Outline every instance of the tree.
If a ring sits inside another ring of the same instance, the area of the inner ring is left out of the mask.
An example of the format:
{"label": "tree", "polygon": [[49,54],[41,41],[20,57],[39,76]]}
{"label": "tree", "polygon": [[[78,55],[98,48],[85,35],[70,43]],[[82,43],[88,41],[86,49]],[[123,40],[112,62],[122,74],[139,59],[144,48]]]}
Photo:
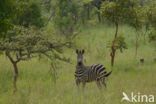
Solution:
{"label": "tree", "polygon": [[145,27],[146,29],[146,30],[144,34],[142,33],[144,36],[144,41],[145,39],[145,33],[146,33],[148,29],[148,25],[147,16],[148,10],[146,6],[145,5],[145,1],[135,0],[113,0],[109,1],[103,2],[101,9],[101,11],[104,17],[105,18],[115,24],[116,29],[114,39],[112,42],[111,51],[112,49],[111,55],[111,59],[112,67],[114,63],[115,51],[116,53],[115,45],[115,41],[118,36],[118,32],[119,24],[122,23],[128,24],[133,27],[136,31],[136,37],[135,48],[136,46],[135,52],[135,56],[137,55],[138,45],[139,42],[138,41],[139,36],[141,33],[140,34],[141,29]]}
{"label": "tree", "polygon": [[128,15],[129,17],[127,21],[125,22],[127,23],[131,26],[136,30],[136,37],[135,48],[136,46],[135,51],[135,58],[137,55],[137,53],[139,45],[139,36],[143,36],[144,38],[144,44],[145,42],[145,37],[146,33],[150,33],[147,31],[151,31],[150,35],[148,36],[151,37],[149,36],[153,37],[152,32],[155,29],[153,29],[155,22],[156,18],[155,20],[155,12],[154,7],[155,9],[156,2],[152,0],[146,1],[140,0],[140,2],[138,1],[133,1],[131,6],[130,7],[130,13]]}
{"label": "tree", "polygon": [[18,67],[18,63],[22,61],[26,61],[30,59],[35,57],[39,57],[42,55],[46,57],[52,61],[53,64],[53,60],[56,59],[63,61],[69,62],[69,60],[63,57],[60,57],[60,54],[62,54],[62,49],[65,47],[69,47],[70,43],[71,42],[63,42],[57,41],[54,39],[50,40],[43,31],[39,30],[40,28],[44,26],[44,22],[42,17],[40,5],[36,2],[21,0],[17,2],[13,2],[10,0],[4,0],[0,1],[0,31],[0,51],[4,53],[13,65],[13,70],[14,74],[13,79],[14,92],[16,92],[17,88],[17,84],[16,86],[18,76],[19,74]]}
{"label": "tree", "polygon": [[[128,18],[126,17],[128,13],[129,15],[129,8],[130,4],[129,0],[121,0],[115,1],[117,0],[110,0],[112,1],[107,1],[103,2],[101,9],[101,13],[104,17],[105,18],[109,21],[115,25],[115,31],[114,38],[110,47],[111,49],[111,54],[110,52],[111,60],[111,64],[113,67],[115,58],[116,50],[118,49],[123,50],[121,49],[126,49],[126,44],[125,46],[124,38],[119,36],[118,35],[119,24],[122,23],[124,23],[125,18]],[[124,44],[122,45],[118,44],[120,43]],[[120,49],[119,47],[120,45]]]}
{"label": "tree", "polygon": [[[135,48],[135,58],[137,55],[139,44],[139,36],[141,36],[141,34],[144,38],[144,43],[145,41],[145,35],[148,30],[148,21],[146,21],[147,15],[148,10],[147,10],[146,6],[141,6],[139,2],[135,1],[133,1],[131,5],[129,11],[130,9],[129,14],[126,14],[130,17],[126,20],[126,24],[127,23],[135,29],[136,33]],[[141,32],[144,27],[145,33]]]}
{"label": "tree", "polygon": [[[13,78],[14,92],[18,91],[17,90],[17,84],[16,86],[18,76],[19,74],[18,67],[18,63],[22,61],[26,61],[32,58],[40,56],[38,55],[40,54],[44,55],[47,57],[51,59],[55,58],[56,59],[62,60],[67,62],[70,61],[65,59],[65,58],[58,57],[60,56],[56,53],[60,53],[60,51],[63,47],[67,47],[69,46],[69,42],[61,43],[62,42],[57,42],[49,40],[48,41],[48,37],[45,37],[42,32],[33,28],[25,28],[17,27],[16,29],[15,27],[11,33],[15,35],[11,35],[11,37],[4,39],[0,41],[0,51],[5,53],[6,55],[9,59],[13,66],[14,75]],[[50,53],[53,55],[52,57],[50,54]]]}

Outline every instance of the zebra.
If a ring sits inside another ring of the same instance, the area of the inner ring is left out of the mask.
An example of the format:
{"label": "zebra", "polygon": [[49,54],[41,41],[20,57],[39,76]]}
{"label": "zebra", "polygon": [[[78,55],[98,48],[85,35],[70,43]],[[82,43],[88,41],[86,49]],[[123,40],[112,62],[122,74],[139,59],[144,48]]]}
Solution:
{"label": "zebra", "polygon": [[103,86],[106,87],[105,78],[109,76],[112,72],[113,71],[111,71],[107,73],[105,69],[107,69],[101,64],[94,64],[90,66],[85,66],[83,62],[83,58],[84,50],[80,50],[76,49],[77,59],[77,63],[75,73],[75,81],[77,86],[79,87],[80,83],[82,83],[83,90],[84,88],[86,84],[86,83],[95,81],[97,85],[97,86],[100,90]]}

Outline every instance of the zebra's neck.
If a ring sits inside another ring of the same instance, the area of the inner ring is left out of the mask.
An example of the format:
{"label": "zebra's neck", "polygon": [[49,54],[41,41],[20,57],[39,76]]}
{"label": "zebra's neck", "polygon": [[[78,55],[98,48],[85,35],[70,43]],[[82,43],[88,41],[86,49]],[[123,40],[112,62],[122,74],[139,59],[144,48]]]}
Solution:
{"label": "zebra's neck", "polygon": [[76,68],[77,70],[81,70],[84,69],[85,65],[83,63],[80,65],[77,64]]}

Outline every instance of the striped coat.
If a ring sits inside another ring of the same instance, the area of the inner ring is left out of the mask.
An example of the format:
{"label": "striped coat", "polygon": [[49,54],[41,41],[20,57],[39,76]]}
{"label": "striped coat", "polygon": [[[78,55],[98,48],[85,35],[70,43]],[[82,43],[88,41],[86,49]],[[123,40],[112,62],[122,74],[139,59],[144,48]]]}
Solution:
{"label": "striped coat", "polygon": [[[106,78],[105,77],[109,76],[111,73],[112,72],[107,73],[104,66],[100,64],[95,64],[91,66],[77,65],[76,67],[75,76],[77,85],[82,82],[83,83],[97,81],[97,82],[102,81]],[[104,83],[106,82],[101,82]]]}
{"label": "striped coat", "polygon": [[104,66],[100,64],[96,64],[89,66],[85,66],[83,63],[83,58],[84,50],[80,50],[76,49],[77,59],[77,63],[76,67],[75,74],[76,85],[79,86],[81,82],[83,86],[84,89],[86,83],[95,81],[98,87],[100,88],[102,87],[101,84],[105,86],[106,88],[105,78],[109,76],[110,75],[112,71],[108,73],[106,71]]}

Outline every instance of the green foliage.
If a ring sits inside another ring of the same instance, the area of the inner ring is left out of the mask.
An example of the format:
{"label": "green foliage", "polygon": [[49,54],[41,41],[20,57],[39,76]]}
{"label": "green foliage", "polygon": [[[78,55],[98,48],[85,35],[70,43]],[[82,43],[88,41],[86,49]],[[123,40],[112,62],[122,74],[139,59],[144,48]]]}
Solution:
{"label": "green foliage", "polygon": [[[53,58],[61,60],[61,59],[64,60],[64,58],[59,57],[59,54],[57,53],[61,53],[60,50],[64,47],[68,47],[69,44],[64,42],[58,42],[54,40],[49,39],[49,38],[45,36],[47,35],[43,35],[43,32],[33,27],[28,28],[20,27],[16,27],[12,30],[11,34],[14,34],[5,39],[0,41],[0,50],[1,52],[5,52],[14,53],[13,56],[19,56],[16,58],[21,59],[31,59],[33,57],[38,57],[38,54],[42,54],[48,56],[46,57]],[[51,52],[53,56],[51,57],[50,55],[46,55],[48,53],[46,52]]]}
{"label": "green foliage", "polygon": [[118,21],[120,14],[121,13],[119,9],[120,9],[118,5],[119,4],[114,3],[116,2],[111,2],[105,1],[107,2],[103,2],[101,9],[101,12],[103,16],[107,19],[112,22]]}
{"label": "green foliage", "polygon": [[10,20],[4,19],[5,20],[0,20],[0,38],[2,38],[6,37],[6,35],[7,31],[13,27],[12,22],[11,24]]}
{"label": "green foliage", "polygon": [[12,28],[12,24],[11,20],[14,16],[15,10],[15,6],[13,1],[11,0],[0,0],[0,38],[3,37],[5,37],[5,33],[8,32],[6,31]]}
{"label": "green foliage", "polygon": [[[118,50],[119,48],[120,52],[123,52],[123,49],[127,49],[127,45],[125,41],[125,38],[123,36],[119,36],[117,37],[116,37],[113,43],[114,43],[114,46],[115,50]],[[107,47],[110,48],[112,47],[112,42],[109,42]]]}
{"label": "green foliage", "polygon": [[87,4],[93,1],[94,0],[82,0],[80,1],[84,4]]}
{"label": "green foliage", "polygon": [[73,35],[74,31],[75,31],[75,27],[77,27],[78,19],[79,12],[78,10],[79,8],[77,2],[73,1],[65,0],[57,0],[55,7],[56,10],[55,11],[54,23],[56,27],[56,31],[57,29],[60,33],[61,34],[68,36]]}
{"label": "green foliage", "polygon": [[42,0],[44,7],[48,12],[52,9],[52,0]]}
{"label": "green foliage", "polygon": [[101,13],[104,17],[105,18],[111,22],[114,22],[112,23],[117,22],[122,22],[125,16],[128,11],[129,7],[128,8],[129,4],[127,3],[130,3],[126,0],[120,0],[116,1],[106,1],[102,3],[101,9]]}
{"label": "green foliage", "polygon": [[148,22],[150,23],[151,27],[152,27],[156,28],[156,0],[155,2],[149,5],[148,12],[147,11]]}
{"label": "green foliage", "polygon": [[0,49],[2,50],[0,51],[18,51],[20,50],[27,53],[28,52],[37,52],[41,53],[43,52],[50,51],[52,49],[56,50],[55,49],[55,47],[57,52],[61,46],[65,46],[61,44],[63,43],[58,43],[53,40],[53,42],[47,37],[43,35],[43,32],[33,27],[28,28],[20,27],[16,27],[11,31],[14,31],[10,34],[15,34],[11,36],[4,40],[2,40],[0,41],[1,45]]}
{"label": "green foliage", "polygon": [[116,49],[120,49],[121,52],[123,52],[123,49],[127,49],[127,45],[125,41],[125,38],[121,36],[120,36],[116,38],[115,41],[115,45]]}
{"label": "green foliage", "polygon": [[148,27],[150,31],[149,34],[149,39],[150,43],[151,41],[155,43],[156,41],[156,1],[154,1],[148,5],[147,19],[148,25],[149,23]]}
{"label": "green foliage", "polygon": [[149,37],[150,41],[152,41],[156,42],[156,30],[152,29],[154,30],[151,30],[150,34],[149,32]]}
{"label": "green foliage", "polygon": [[41,13],[41,8],[37,2],[31,2],[23,0],[21,0],[17,2],[16,1],[14,2],[11,0],[1,0],[0,3],[0,37],[6,38],[7,36],[8,38],[7,32],[13,28],[15,26],[13,25],[18,25],[27,27],[32,26],[41,27],[45,24],[44,23]]}
{"label": "green foliage", "polygon": [[147,18],[148,8],[146,6],[142,7],[138,5],[131,7],[130,10],[129,15],[128,13],[129,19],[125,22],[127,23],[131,26],[135,28],[137,31],[141,29],[145,26],[147,25]]}
{"label": "green foliage", "polygon": [[114,1],[108,2],[110,1],[103,2],[101,10],[102,15],[108,20],[112,22],[116,22],[129,24],[129,25],[133,27],[137,30],[139,30],[144,27],[144,26],[148,24],[147,18],[147,13],[149,13],[149,6],[146,5],[142,6],[140,5],[140,1],[138,0],[117,0],[119,1]]}
{"label": "green foliage", "polygon": [[18,4],[17,11],[18,9],[18,13],[16,14],[16,18],[14,20],[15,24],[27,27],[31,26],[42,27],[44,25],[44,21],[41,14],[41,8],[39,4],[39,3],[34,2],[20,1]]}

